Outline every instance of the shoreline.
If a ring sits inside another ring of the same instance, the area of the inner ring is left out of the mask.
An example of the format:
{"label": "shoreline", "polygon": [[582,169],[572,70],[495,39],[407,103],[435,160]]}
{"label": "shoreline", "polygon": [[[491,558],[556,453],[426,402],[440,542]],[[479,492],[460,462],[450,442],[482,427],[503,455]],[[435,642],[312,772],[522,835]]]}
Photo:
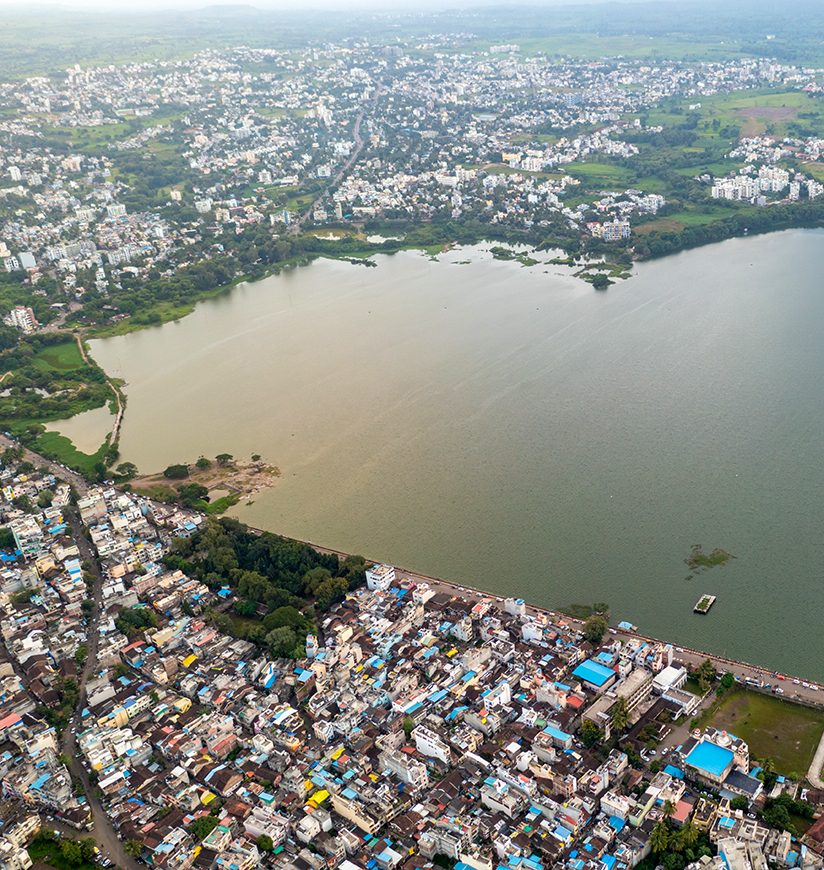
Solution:
{"label": "shoreline", "polygon": [[[699,663],[707,658],[716,665],[720,664],[735,674],[735,669],[741,670],[752,679],[775,679],[779,672],[784,678],[785,683],[798,689],[801,695],[791,696],[787,694],[777,695],[759,686],[746,686],[751,690],[791,703],[824,709],[824,682],[776,670],[767,666],[727,657],[635,631],[626,631],[610,624],[610,634],[614,637],[673,646],[673,659],[679,659],[686,664],[695,664],[691,658],[697,658]],[[491,599],[502,607],[506,598],[470,585],[432,576],[401,566],[393,565],[400,580],[427,583],[432,587],[472,600]],[[547,617],[551,620],[581,627],[585,621],[553,609],[531,603],[524,598],[527,615]],[[333,555],[344,558],[353,554],[320,545],[314,542],[295,538],[289,538],[311,547],[320,553]],[[250,531],[256,534],[280,534],[271,530],[262,529],[244,523]],[[380,560],[364,557],[367,563],[382,564]],[[800,681],[817,688],[805,690]],[[795,687],[793,679],[799,679],[799,685]]]}

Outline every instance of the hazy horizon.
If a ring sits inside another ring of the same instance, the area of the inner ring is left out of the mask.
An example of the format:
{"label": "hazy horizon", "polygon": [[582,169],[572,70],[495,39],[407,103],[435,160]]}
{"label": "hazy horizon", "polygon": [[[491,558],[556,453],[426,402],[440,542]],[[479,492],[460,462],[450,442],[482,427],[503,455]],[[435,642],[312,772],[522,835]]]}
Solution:
{"label": "hazy horizon", "polygon": [[[123,0],[70,0],[66,2],[42,2],[23,5],[19,0],[0,0],[0,8],[29,14],[33,10],[57,10],[65,12],[147,13],[206,10],[212,8],[233,7],[255,9],[263,11],[278,10],[299,12],[289,0],[255,0],[251,3],[244,0],[219,0],[213,3],[206,0]],[[513,6],[524,7],[579,6],[603,5],[607,0],[520,0],[308,0],[304,0],[300,9],[329,10],[342,9],[432,11],[463,7],[467,8],[486,6],[500,7]],[[648,4],[651,0],[608,0],[609,3],[630,4]],[[672,3],[676,0],[658,0],[664,3]]]}

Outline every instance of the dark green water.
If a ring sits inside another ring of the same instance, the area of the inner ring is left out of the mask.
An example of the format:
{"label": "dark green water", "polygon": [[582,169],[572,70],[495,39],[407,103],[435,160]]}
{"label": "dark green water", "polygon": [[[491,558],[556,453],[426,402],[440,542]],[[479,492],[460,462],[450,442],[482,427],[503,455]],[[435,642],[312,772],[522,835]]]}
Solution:
{"label": "dark green water", "polygon": [[[129,402],[120,452],[145,470],[224,451],[243,457],[257,451],[282,468],[283,480],[238,514],[255,525],[552,606],[601,600],[648,633],[814,677],[824,677],[824,542],[824,233],[792,231],[716,245],[637,267],[635,277],[601,293],[553,267],[494,261],[478,249],[456,251],[434,262],[415,252],[380,258],[374,270],[328,260],[239,289],[202,305],[182,322],[93,343],[92,353],[108,372],[126,379]],[[737,559],[688,581],[685,560],[693,543],[727,549]],[[704,591],[719,596],[709,616],[692,615],[692,606]]]}

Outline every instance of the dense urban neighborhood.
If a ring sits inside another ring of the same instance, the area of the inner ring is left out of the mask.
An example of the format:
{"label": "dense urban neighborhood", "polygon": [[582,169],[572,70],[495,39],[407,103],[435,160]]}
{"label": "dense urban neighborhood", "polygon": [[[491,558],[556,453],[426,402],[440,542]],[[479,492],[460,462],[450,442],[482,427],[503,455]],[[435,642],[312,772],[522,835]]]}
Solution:
{"label": "dense urban neighborhood", "polygon": [[232,48],[203,50],[187,60],[70,67],[60,76],[35,76],[0,84],[0,254],[6,276],[1,287],[7,325],[26,334],[45,327],[132,328],[180,316],[193,301],[232,283],[319,255],[364,257],[376,252],[490,238],[603,259],[620,273],[632,260],[751,230],[819,223],[824,133],[820,70],[759,58],[694,62],[615,58],[586,62],[523,52],[518,44],[492,44],[479,51],[470,33],[434,33],[427,38],[376,43],[366,38],[297,49]]}
{"label": "dense urban neighborhood", "polygon": [[[396,569],[330,553],[142,497],[108,484],[94,485],[11,444],[2,455],[2,595],[0,867],[26,869],[34,856],[57,855],[61,866],[110,865],[179,868],[282,868],[362,870],[441,867],[480,870],[616,870],[638,867],[733,869],[824,866],[824,790],[817,685],[645,639],[626,623],[611,628],[600,604],[584,622]],[[799,758],[815,753],[806,783],[804,769],[790,771],[777,733],[768,753],[713,722],[720,705],[753,697],[768,705],[782,739],[796,741],[794,710],[816,717]]]}
{"label": "dense urban neighborhood", "polygon": [[[194,38],[187,49],[64,62],[68,49],[55,48],[58,70],[20,53],[20,66],[0,81],[0,870],[110,867],[213,870],[746,870],[824,868],[824,685],[790,674],[653,638],[619,617],[631,606],[617,581],[610,603],[577,604],[559,612],[387,564],[310,545],[218,516],[281,476],[273,464],[225,454],[141,470],[119,451],[129,387],[94,362],[88,342],[176,320],[230,287],[325,257],[375,267],[375,255],[415,249],[435,258],[449,247],[485,243],[488,258],[562,274],[588,302],[632,273],[632,264],[711,242],[778,229],[824,226],[824,68],[792,53],[782,32],[761,34],[758,52],[714,44],[649,52],[589,49],[578,55],[506,32],[490,40],[489,20],[475,13],[450,18],[383,19],[363,32],[292,39],[288,26],[271,42]],[[104,443],[87,454],[51,425],[97,409],[108,409]],[[539,398],[539,384],[498,387],[563,414],[564,387]],[[736,556],[693,546],[688,581]],[[626,352],[608,363],[640,373],[622,402],[643,391],[644,358]],[[368,355],[370,342],[393,339],[367,327],[335,337]],[[586,411],[569,428],[598,427],[606,445],[613,420]],[[697,588],[694,620],[707,620],[717,596]],[[702,385],[716,414],[727,398],[710,377]],[[510,363],[491,353],[467,379]],[[436,376],[419,386],[410,375],[397,391],[428,392]],[[720,480],[733,463],[700,459]],[[254,360],[234,376],[255,379]],[[581,457],[569,475],[585,483]],[[534,358],[529,372],[557,364]],[[378,408],[376,426],[397,411]],[[292,419],[270,424],[295,434]],[[227,352],[214,342],[203,355]]]}

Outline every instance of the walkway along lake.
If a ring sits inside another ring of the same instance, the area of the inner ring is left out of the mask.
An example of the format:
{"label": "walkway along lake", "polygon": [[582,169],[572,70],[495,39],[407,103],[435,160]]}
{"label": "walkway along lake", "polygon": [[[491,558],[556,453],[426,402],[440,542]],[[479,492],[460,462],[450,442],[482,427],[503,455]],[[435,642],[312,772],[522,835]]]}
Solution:
{"label": "walkway along lake", "polygon": [[[199,305],[193,314],[177,323],[91,343],[91,353],[110,375],[124,379],[129,403],[121,438],[121,455],[146,471],[224,451],[243,457],[257,451],[283,470],[282,481],[236,513],[251,524],[350,552],[360,552],[551,607],[608,600],[615,619],[629,619],[647,634],[813,677],[824,677],[824,632],[819,631],[824,591],[824,291],[824,232],[790,231],[715,245],[636,267],[636,276],[600,294],[559,267],[495,261],[483,248],[462,248],[431,260],[418,252],[379,257],[373,269],[327,260],[251,284]],[[694,544],[727,551],[737,557],[690,580],[685,562]],[[719,596],[709,615],[693,615],[695,600],[704,592]]]}

